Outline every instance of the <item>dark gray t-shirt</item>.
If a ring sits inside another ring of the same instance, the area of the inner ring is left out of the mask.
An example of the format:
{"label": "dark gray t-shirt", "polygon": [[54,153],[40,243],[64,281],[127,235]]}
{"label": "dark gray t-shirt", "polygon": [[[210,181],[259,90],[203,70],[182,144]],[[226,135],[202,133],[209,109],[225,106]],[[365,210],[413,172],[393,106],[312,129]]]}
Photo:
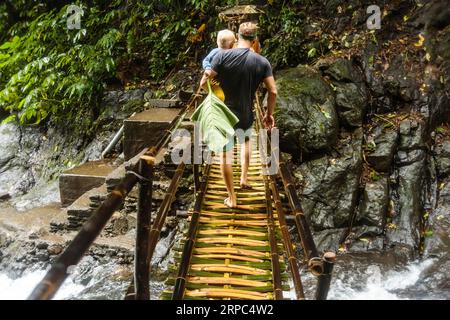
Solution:
{"label": "dark gray t-shirt", "polygon": [[252,110],[253,102],[257,88],[265,78],[272,76],[272,67],[266,58],[245,48],[238,48],[234,49],[219,51],[212,61],[211,68],[218,73],[216,77],[225,95],[225,103],[234,113],[239,118],[239,122],[234,127],[246,130],[252,126],[254,118]]}

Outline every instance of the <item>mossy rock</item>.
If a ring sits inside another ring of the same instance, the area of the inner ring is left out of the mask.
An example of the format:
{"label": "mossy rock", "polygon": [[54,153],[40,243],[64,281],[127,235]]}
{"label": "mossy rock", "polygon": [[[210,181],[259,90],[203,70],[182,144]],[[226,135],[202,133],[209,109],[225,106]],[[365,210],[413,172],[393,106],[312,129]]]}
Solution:
{"label": "mossy rock", "polygon": [[277,83],[279,95],[277,102],[277,108],[275,114],[277,127],[280,129],[280,140],[282,148],[286,151],[292,153],[298,153],[299,151],[310,152],[331,147],[335,144],[338,132],[338,119],[335,107],[335,101],[333,92],[331,88],[322,78],[319,72],[309,67],[301,65],[295,68],[285,70],[278,73],[277,78]]}

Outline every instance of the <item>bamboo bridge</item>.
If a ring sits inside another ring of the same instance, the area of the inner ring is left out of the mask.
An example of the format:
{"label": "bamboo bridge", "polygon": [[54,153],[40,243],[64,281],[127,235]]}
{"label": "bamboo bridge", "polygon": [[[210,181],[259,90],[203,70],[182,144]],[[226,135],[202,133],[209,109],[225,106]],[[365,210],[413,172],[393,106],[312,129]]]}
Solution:
{"label": "bamboo bridge", "polygon": [[[291,290],[291,282],[296,299],[305,299],[300,273],[300,265],[304,265],[318,278],[315,299],[326,299],[336,254],[329,252],[319,255],[295,189],[290,171],[281,157],[276,157],[278,173],[270,175],[261,158],[280,150],[268,150],[259,146],[254,148],[249,170],[249,180],[254,189],[248,190],[237,189],[238,207],[231,209],[222,204],[226,194],[218,158],[210,153],[210,159],[204,163],[192,165],[195,189],[195,201],[186,238],[177,252],[177,273],[166,282],[171,289],[163,292],[161,299],[250,299],[254,300],[273,299],[288,299],[286,292]],[[115,211],[119,209],[134,186],[139,185],[139,192],[136,234],[134,278],[125,294],[125,299],[150,300],[150,286],[151,260],[179,184],[187,166],[183,161],[179,164],[157,213],[156,219],[151,224],[153,178],[156,167],[167,148],[171,135],[198,105],[198,96],[193,95],[155,145],[145,149],[130,161],[131,165],[122,180],[86,222],[70,244],[54,263],[43,279],[32,292],[28,299],[51,299],[68,276],[68,269],[78,263],[104,228]],[[293,217],[301,244],[302,254],[297,258],[286,221],[287,216]],[[257,130],[262,130],[262,110],[257,96],[255,107]],[[280,195],[282,191],[289,200],[289,208],[283,206]],[[239,170],[236,166],[234,172],[237,183]]]}
{"label": "bamboo bridge", "polygon": [[[288,293],[293,289],[296,299],[306,299],[300,275],[300,267],[305,266],[318,279],[314,299],[325,300],[330,286],[332,272],[336,256],[331,251],[319,255],[295,188],[289,168],[283,160],[277,146],[272,149],[256,141],[248,173],[252,190],[237,190],[238,207],[231,209],[222,204],[227,195],[218,158],[210,153],[206,163],[192,165],[194,181],[195,199],[186,238],[177,251],[176,273],[166,282],[170,289],[165,291],[157,298],[178,300],[185,299],[241,299],[262,300],[271,299],[280,300],[289,298]],[[139,191],[134,266],[134,278],[124,295],[126,300],[150,300],[150,288],[151,260],[183,174],[188,165],[182,161],[178,166],[152,224],[151,222],[153,178],[156,167],[160,164],[173,131],[181,125],[198,106],[198,95],[192,95],[183,108],[175,113],[164,133],[152,146],[145,148],[131,160],[124,177],[96,210],[30,295],[28,299],[51,299],[68,276],[68,269],[78,263],[104,228],[116,210],[120,208],[135,185],[139,185]],[[231,29],[235,29],[243,21],[257,20],[262,11],[251,5],[237,6],[220,12],[219,17]],[[129,128],[128,141],[124,133],[124,151],[126,160],[144,147],[134,131],[147,135],[152,131],[138,126]],[[301,256],[297,256],[286,221],[288,216],[294,219],[301,249]],[[262,124],[263,114],[258,94],[255,101],[256,131],[264,130]],[[126,130],[125,123],[105,152],[120,139],[119,133]],[[289,206],[285,208],[281,200],[281,192],[289,201]],[[238,182],[239,170],[238,166],[234,167],[235,182]],[[277,167],[276,173],[269,172],[268,165]],[[150,109],[146,112],[159,116],[159,111]],[[269,156],[272,162],[261,161]],[[235,157],[239,151],[235,148]]]}

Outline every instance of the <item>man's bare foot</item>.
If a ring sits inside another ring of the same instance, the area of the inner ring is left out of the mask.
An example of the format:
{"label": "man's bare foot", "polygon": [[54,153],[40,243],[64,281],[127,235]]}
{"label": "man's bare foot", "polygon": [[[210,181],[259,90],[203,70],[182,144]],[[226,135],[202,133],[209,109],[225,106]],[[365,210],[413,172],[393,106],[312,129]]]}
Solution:
{"label": "man's bare foot", "polygon": [[230,208],[236,208],[237,206],[236,200],[232,201],[233,200],[229,197],[224,200],[225,207],[226,206]]}
{"label": "man's bare foot", "polygon": [[240,186],[241,189],[244,190],[253,190],[253,187],[250,185],[246,183],[241,183]]}
{"label": "man's bare foot", "polygon": [[247,179],[243,179],[241,176],[240,184],[240,188],[243,190],[252,190],[253,188],[252,186],[248,184]]}

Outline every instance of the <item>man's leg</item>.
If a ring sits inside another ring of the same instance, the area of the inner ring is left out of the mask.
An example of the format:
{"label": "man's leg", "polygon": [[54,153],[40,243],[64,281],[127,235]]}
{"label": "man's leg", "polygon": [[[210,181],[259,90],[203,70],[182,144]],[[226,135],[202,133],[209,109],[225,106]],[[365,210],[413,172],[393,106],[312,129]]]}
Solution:
{"label": "man's leg", "polygon": [[248,171],[250,160],[251,152],[251,148],[250,137],[246,137],[246,138],[245,142],[241,145],[241,169],[240,186],[243,188],[249,187],[248,180]]}
{"label": "man's leg", "polygon": [[237,205],[237,200],[236,195],[234,190],[233,177],[232,161],[233,157],[233,149],[230,150],[222,153],[221,166],[221,171],[224,178],[225,184],[228,192],[229,198],[225,199],[226,203],[225,204],[230,207],[236,207]]}

